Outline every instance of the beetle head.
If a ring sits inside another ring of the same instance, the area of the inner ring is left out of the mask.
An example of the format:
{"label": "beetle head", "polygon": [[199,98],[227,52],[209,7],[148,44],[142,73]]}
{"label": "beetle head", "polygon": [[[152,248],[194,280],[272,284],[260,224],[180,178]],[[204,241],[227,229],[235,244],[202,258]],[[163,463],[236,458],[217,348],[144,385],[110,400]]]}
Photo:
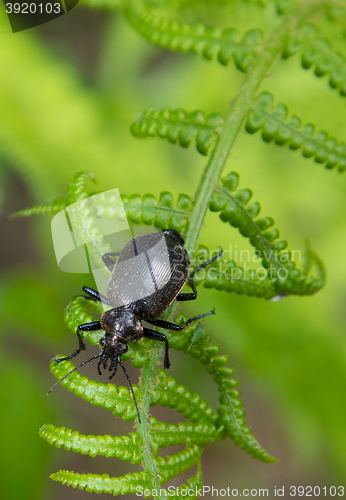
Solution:
{"label": "beetle head", "polygon": [[119,307],[107,311],[102,315],[100,320],[101,326],[106,332],[106,338],[110,340],[104,340],[106,348],[106,344],[108,349],[116,348],[116,344],[120,342],[135,341],[141,338],[143,328],[139,319],[135,316],[131,310],[125,307]]}
{"label": "beetle head", "polygon": [[112,335],[107,335],[100,340],[100,344],[102,348],[100,359],[100,364],[106,369],[108,358],[109,360],[108,367],[109,371],[113,370],[115,371],[118,363],[122,355],[128,350],[128,346],[124,343],[114,334]]}

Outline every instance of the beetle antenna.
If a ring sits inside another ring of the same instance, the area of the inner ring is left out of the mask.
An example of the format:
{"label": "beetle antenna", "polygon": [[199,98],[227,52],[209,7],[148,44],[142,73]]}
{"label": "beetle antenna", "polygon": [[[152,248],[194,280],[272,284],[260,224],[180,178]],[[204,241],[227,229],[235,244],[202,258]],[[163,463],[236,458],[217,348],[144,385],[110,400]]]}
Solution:
{"label": "beetle antenna", "polygon": [[137,403],[133,389],[132,384],[130,380],[129,376],[125,368],[122,363],[120,358],[119,357],[118,361],[124,372],[128,381],[130,389],[131,390],[135,405],[137,412],[139,422],[141,425],[141,421],[138,407]]}
{"label": "beetle antenna", "polygon": [[53,390],[58,385],[66,378],[72,373],[77,370],[82,366],[88,363],[92,360],[97,358],[101,356],[102,353],[101,353],[97,355],[96,355],[81,363],[76,367],[75,367],[70,371],[67,374],[54,384],[52,388],[48,391],[47,395],[49,395]]}

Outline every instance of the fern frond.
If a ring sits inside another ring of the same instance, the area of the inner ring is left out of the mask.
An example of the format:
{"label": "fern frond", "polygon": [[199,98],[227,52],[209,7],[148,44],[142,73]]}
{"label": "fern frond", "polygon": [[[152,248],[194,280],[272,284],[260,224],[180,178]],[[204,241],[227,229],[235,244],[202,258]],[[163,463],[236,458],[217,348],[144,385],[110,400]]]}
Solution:
{"label": "fern frond", "polygon": [[146,473],[142,472],[135,472],[119,477],[111,477],[107,474],[101,474],[103,475],[89,473],[85,474],[81,474],[76,472],[64,470],[63,469],[49,477],[54,480],[75,488],[84,489],[88,492],[94,492],[99,494],[104,493],[112,494],[115,496],[129,494],[135,494],[137,490],[135,489],[139,486],[144,489],[151,488],[151,482]]}
{"label": "fern frond", "polygon": [[[217,188],[210,203],[210,210],[217,212],[221,212],[220,219],[224,222],[229,222],[232,226],[236,227],[243,236],[249,239],[250,243],[256,248],[258,257],[262,258],[262,263],[265,268],[273,267],[275,271],[283,266],[279,261],[282,252],[288,245],[287,241],[275,241],[279,236],[279,231],[271,229],[275,223],[271,217],[257,218],[261,208],[258,202],[248,205],[253,193],[250,189],[238,189],[239,179],[239,174],[233,171],[221,180],[221,184]],[[294,269],[294,263],[289,262],[284,265]]]}
{"label": "fern frond", "polygon": [[[83,214],[85,218],[81,228],[88,228],[92,227],[94,218],[105,216],[110,219],[115,218],[121,220],[123,208],[129,221],[135,224],[153,225],[163,229],[168,227],[176,229],[181,233],[187,230],[189,221],[193,207],[193,203],[189,195],[182,193],[174,200],[173,195],[167,191],[161,192],[158,199],[153,194],[146,194],[142,196],[138,194],[134,194],[130,196],[121,195],[122,206],[119,205],[114,198],[114,203],[110,203],[108,192],[103,193],[108,197],[107,201],[102,205],[102,192],[97,193],[85,190],[81,199],[90,198]],[[54,215],[64,209],[68,208],[71,203],[69,197],[59,197],[53,201],[26,209],[11,215],[12,218],[19,217],[26,217],[37,214],[52,214]],[[92,197],[95,193],[98,195],[97,203],[93,204]],[[101,252],[105,253],[111,250],[106,245]],[[100,248],[96,256],[96,263],[99,260]],[[80,204],[80,211],[84,209]]]}
{"label": "fern frond", "polygon": [[151,441],[154,453],[160,448],[166,448],[167,446],[180,445],[184,443],[191,444],[205,445],[220,440],[223,436],[223,428],[216,428],[215,425],[200,423],[195,424],[188,422],[181,422],[178,424],[168,424],[162,421],[158,421],[155,417],[151,417],[150,421],[151,427]]}
{"label": "fern frond", "polygon": [[178,21],[166,19],[155,15],[149,7],[143,3],[136,0],[128,0],[123,9],[128,20],[136,30],[146,38],[161,47],[175,51],[179,50],[185,52],[190,51],[209,60],[217,57],[218,61],[223,65],[227,65],[232,58],[237,68],[246,73],[253,56],[256,46],[262,39],[262,31],[258,29],[252,29],[245,33],[241,39],[238,29],[233,28],[229,28],[222,30],[215,26],[207,27],[201,23],[194,25],[183,24]]}
{"label": "fern frond", "polygon": [[[335,2],[335,4],[329,0],[324,0],[326,1],[318,3],[319,11],[322,15],[323,9],[328,20],[334,22],[345,14],[345,9],[340,2],[338,6]],[[279,15],[283,15],[287,14],[298,4],[293,0],[243,0],[244,2],[249,3],[255,3],[260,6],[265,6],[271,3],[275,3],[276,10]]]}
{"label": "fern frond", "polygon": [[[81,474],[70,471],[62,470],[50,476],[53,480],[61,482],[75,488],[84,489],[89,492],[102,493],[112,493],[114,496],[128,494],[134,494],[138,491],[138,487],[151,489],[151,484],[146,473],[142,472],[131,473],[121,477],[114,477],[110,478],[108,474],[99,475],[97,474]],[[158,471],[160,482],[162,484],[190,469],[194,464],[199,463],[203,447],[194,445],[174,455],[169,455],[165,458],[161,457],[157,457],[154,461]],[[197,476],[196,481],[200,480]]]}
{"label": "fern frond", "polygon": [[346,61],[345,56],[341,53],[333,50],[331,42],[325,38],[318,38],[318,30],[316,26],[309,24],[303,27],[300,31],[292,33],[287,39],[282,55],[285,59],[293,55],[298,52],[302,52],[301,57],[301,64],[304,69],[313,69],[314,73],[317,77],[321,77],[328,76],[328,82],[331,88],[338,90],[341,96],[346,97]]}
{"label": "fern frond", "polygon": [[[200,284],[206,288],[213,288],[235,293],[240,295],[244,294],[251,297],[263,298],[267,300],[275,300],[290,295],[308,296],[314,294],[324,287],[326,279],[325,270],[323,263],[316,253],[309,249],[304,252],[304,260],[309,263],[309,273],[306,272],[306,264],[304,264],[301,274],[299,273],[294,277],[290,276],[287,280],[272,278],[271,273],[263,268],[256,269],[246,266],[239,266],[232,260],[228,260],[223,256],[219,257],[217,265],[211,265],[207,273],[200,275],[197,274],[194,280],[197,287]],[[197,253],[203,252],[206,255],[211,255],[210,250],[201,244]],[[311,270],[315,271],[316,277],[312,274]],[[289,253],[286,253],[287,259],[289,258]]]}
{"label": "fern frond", "polygon": [[[137,415],[136,410],[132,396],[126,387],[117,387],[113,384],[109,384],[99,383],[80,375],[79,371],[75,371],[71,375],[61,382],[61,385],[77,396],[92,404],[113,412],[115,416],[123,418],[125,420],[134,420]],[[215,416],[211,407],[197,394],[193,394],[180,384],[172,377],[168,377],[164,371],[160,370],[157,379],[156,387],[152,397],[151,406],[159,404],[164,407],[167,406],[175,409],[185,417],[196,423],[208,423],[213,424]],[[52,374],[59,380],[76,366],[70,361],[64,361],[57,364],[54,359],[50,366]],[[137,401],[140,402],[141,396],[141,391],[134,383],[133,387]]]}
{"label": "fern frond", "polygon": [[163,229],[169,227],[176,229],[182,233],[187,229],[190,216],[193,208],[193,204],[190,196],[185,194],[180,194],[175,202],[171,192],[161,192],[158,201],[152,194],[147,194],[142,197],[137,194],[131,195],[130,197],[122,196],[122,199],[128,219],[133,223],[151,225]]}
{"label": "fern frond", "polygon": [[[140,439],[138,433],[131,433],[127,436],[118,436],[102,435],[98,436],[81,434],[77,431],[63,427],[57,427],[51,424],[44,424],[39,431],[39,435],[48,442],[58,448],[63,447],[68,451],[72,451],[84,455],[88,454],[92,457],[99,455],[110,458],[114,457],[129,462],[135,465],[139,464],[141,460],[140,449]],[[217,441],[222,438],[222,429],[218,430],[215,426],[182,422],[178,424],[168,424],[165,422],[159,422],[155,417],[151,417],[151,440],[154,454],[155,456],[160,448],[165,448],[169,446],[175,446],[187,443],[190,448],[193,445],[205,445]]]}
{"label": "fern frond", "polygon": [[[240,393],[235,389],[239,384],[239,380],[230,378],[234,373],[234,369],[226,366],[228,362],[228,356],[224,355],[220,356],[221,347],[217,344],[212,344],[210,336],[200,325],[195,325],[186,329],[183,333],[177,332],[173,334],[169,334],[169,340],[170,346],[183,351],[201,362],[204,366],[207,372],[213,377],[213,381],[217,384],[220,395],[219,401],[221,405],[217,411],[219,416],[215,421],[215,423],[220,433],[226,432],[229,437],[234,440],[236,445],[240,446],[244,451],[260,461],[271,463],[275,461],[259,444],[252,434],[250,429],[246,425],[246,415],[241,401],[239,401]],[[185,317],[181,315],[179,322],[186,321]]]}
{"label": "fern frond", "polygon": [[185,417],[194,423],[207,424],[214,424],[215,416],[214,412],[210,406],[196,393],[192,393],[186,389],[183,385],[179,385],[176,379],[167,375],[163,370],[159,370],[157,380],[156,387],[152,397],[151,406],[158,404],[163,407],[167,406],[175,409]]}
{"label": "fern frond", "polygon": [[92,194],[86,190],[86,181],[89,179],[95,182],[94,176],[91,172],[81,171],[73,175],[68,186],[68,193],[66,197],[59,197],[52,201],[41,204],[15,213],[10,216],[11,218],[22,217],[27,217],[33,215],[44,214],[56,214],[70,205]]}
{"label": "fern frond", "polygon": [[[289,112],[286,104],[274,104],[273,96],[268,92],[262,92],[258,97],[256,103],[251,106],[251,111],[249,112],[245,128],[248,133],[253,134],[261,129],[262,133],[262,139],[268,143],[272,141],[278,145],[285,145],[294,150],[301,149],[303,157],[308,158],[313,158],[316,163],[324,163],[329,170],[337,166],[340,172],[346,171],[346,143],[340,141],[334,137],[329,136],[328,132],[321,130],[316,133],[314,124],[309,123],[302,125],[301,119],[296,115],[289,116]],[[346,66],[345,68],[345,86],[346,84]]]}
{"label": "fern frond", "polygon": [[175,492],[169,491],[169,497],[181,499],[182,498],[186,499],[185,491],[188,491],[188,498],[193,500],[200,497],[198,490],[202,489],[203,484],[202,479],[202,474],[201,463],[199,460],[198,465],[198,469],[197,473],[194,477],[187,480],[188,484],[183,484],[174,491]]}
{"label": "fern frond", "polygon": [[93,173],[85,171],[81,171],[83,172],[78,172],[74,175],[72,177],[68,187],[68,198],[69,204],[75,203],[89,196],[86,187],[86,181],[89,179],[95,182],[95,179]]}
{"label": "fern frond", "polygon": [[8,216],[11,218],[24,217],[28,217],[34,215],[38,215],[55,214],[68,207],[68,201],[66,197],[59,197],[52,201],[28,208],[22,210]]}
{"label": "fern frond", "polygon": [[[240,273],[239,280],[234,278],[237,267],[233,261],[228,261],[223,268],[225,257],[219,261],[221,266],[219,274],[209,272],[205,280],[206,286],[259,296],[267,298],[273,298],[281,294],[311,295],[324,286],[325,282],[325,273],[323,263],[311,249],[306,256],[312,263],[316,264],[317,278],[308,275],[298,269],[292,258],[291,252],[285,250],[288,245],[287,240],[277,241],[280,233],[277,229],[272,229],[275,223],[271,217],[258,218],[261,208],[258,202],[248,205],[252,195],[252,191],[248,189],[238,189],[239,176],[236,172],[232,172],[221,180],[221,184],[215,191],[210,204],[210,210],[221,212],[220,217],[223,222],[229,222],[232,226],[237,227],[242,235],[248,238],[250,242],[255,248],[256,257],[261,258],[263,267],[267,270],[267,274],[259,277],[256,271],[249,269],[250,279],[246,275],[244,269]],[[234,286],[235,281],[239,282]],[[216,263],[211,269],[216,267]]]}
{"label": "fern frond", "polygon": [[164,138],[174,144],[178,141],[182,147],[189,147],[192,141],[195,140],[197,150],[203,155],[208,155],[218,137],[224,122],[221,116],[217,113],[212,113],[206,116],[202,110],[196,110],[189,112],[181,108],[173,110],[168,108],[159,110],[152,108],[141,113],[131,127],[131,131],[134,136],[139,138],[150,137],[156,137]]}
{"label": "fern frond", "polygon": [[[86,376],[81,376],[79,372],[75,371],[71,375],[61,382],[62,386],[67,388],[70,392],[74,392],[77,397],[81,397],[86,401],[97,407],[101,407],[108,411],[112,411],[113,415],[129,421],[134,420],[137,414],[134,402],[131,394],[128,388],[121,386],[117,388],[114,384],[108,383],[108,384],[96,382],[87,378]],[[66,375],[76,366],[70,361],[63,361],[57,364],[54,359],[50,365],[51,373],[59,380]],[[133,389],[138,403],[141,397],[141,392],[137,385],[133,383]]]}
{"label": "fern frond", "polygon": [[92,457],[99,455],[109,457],[107,458],[115,457],[127,462],[131,462],[134,466],[141,462],[140,448],[140,442],[139,435],[135,433],[131,433],[127,436],[116,436],[104,435],[98,436],[81,434],[77,431],[63,427],[56,427],[51,424],[45,424],[40,428],[39,435],[51,444],[59,448],[62,446],[67,450],[84,455],[88,454]]}
{"label": "fern frond", "polygon": [[164,484],[171,479],[187,471],[194,465],[199,462],[203,450],[203,446],[193,445],[187,446],[184,450],[174,455],[169,455],[165,458],[161,457],[155,457],[155,464],[159,472],[160,484]]}

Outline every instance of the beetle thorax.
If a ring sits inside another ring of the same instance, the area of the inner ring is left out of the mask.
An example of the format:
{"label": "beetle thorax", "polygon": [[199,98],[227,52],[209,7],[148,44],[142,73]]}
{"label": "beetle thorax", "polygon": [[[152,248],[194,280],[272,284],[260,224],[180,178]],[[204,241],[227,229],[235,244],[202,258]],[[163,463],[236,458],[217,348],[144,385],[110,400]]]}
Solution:
{"label": "beetle thorax", "polygon": [[114,338],[114,340],[127,342],[139,340],[142,336],[143,332],[143,327],[139,318],[132,312],[128,309],[123,307],[118,307],[105,312],[101,317],[101,325],[104,330],[108,333]]}

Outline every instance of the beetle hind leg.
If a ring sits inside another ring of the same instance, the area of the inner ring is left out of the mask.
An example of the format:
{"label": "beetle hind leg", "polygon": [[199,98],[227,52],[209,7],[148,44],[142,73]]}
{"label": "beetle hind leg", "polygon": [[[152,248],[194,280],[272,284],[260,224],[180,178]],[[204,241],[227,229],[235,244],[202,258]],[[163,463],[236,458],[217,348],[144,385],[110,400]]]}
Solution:
{"label": "beetle hind leg", "polygon": [[196,321],[205,317],[211,315],[215,314],[215,308],[213,308],[213,310],[203,314],[196,316],[192,318],[191,318],[181,325],[181,329],[183,329],[190,323]]}
{"label": "beetle hind leg", "polygon": [[[160,320],[160,319],[150,321],[146,320],[149,323],[155,326],[170,330],[176,331],[180,331],[185,329],[187,325],[193,322],[203,318],[207,316],[215,314],[215,309],[213,309],[213,310],[203,314],[191,318],[181,325],[178,325],[164,320]],[[158,339],[156,340],[160,340],[162,339]],[[157,332],[152,332],[155,333]]]}

